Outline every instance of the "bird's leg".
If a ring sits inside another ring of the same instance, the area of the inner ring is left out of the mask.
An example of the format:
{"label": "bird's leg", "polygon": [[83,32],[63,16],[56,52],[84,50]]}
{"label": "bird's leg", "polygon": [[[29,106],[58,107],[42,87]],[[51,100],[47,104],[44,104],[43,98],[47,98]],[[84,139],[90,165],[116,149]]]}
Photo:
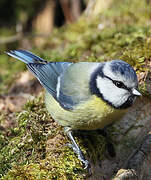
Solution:
{"label": "bird's leg", "polygon": [[74,152],[78,155],[78,159],[83,163],[84,167],[84,169],[88,169],[90,172],[90,166],[89,162],[85,159],[83,154],[81,150],[77,144],[73,137],[72,132],[70,128],[66,127],[65,130],[65,132],[69,138],[72,142],[72,144],[68,143],[67,145],[72,148]]}

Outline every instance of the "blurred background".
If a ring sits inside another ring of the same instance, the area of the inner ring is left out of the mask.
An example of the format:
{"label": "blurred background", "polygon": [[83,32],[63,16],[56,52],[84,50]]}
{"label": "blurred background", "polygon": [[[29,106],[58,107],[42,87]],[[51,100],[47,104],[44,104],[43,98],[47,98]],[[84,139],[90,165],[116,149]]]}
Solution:
{"label": "blurred background", "polygon": [[[75,22],[80,16],[86,7],[86,0],[42,0],[35,0],[25,1],[15,0],[11,1],[7,0],[0,0],[0,27],[1,27],[0,32],[2,38],[0,44],[3,44],[3,48],[8,48],[10,47],[14,49],[16,41],[16,47],[19,45],[27,49],[30,49],[32,45],[38,46],[42,45],[44,39],[50,36],[54,28],[63,26],[65,24]],[[32,39],[34,44],[30,44],[28,37]],[[37,37],[42,37],[40,42],[38,38]],[[27,39],[22,42],[23,38],[27,38]],[[37,38],[35,41],[35,36]],[[22,41],[20,43],[17,41]]]}
{"label": "blurred background", "polygon": [[[28,72],[24,63],[14,59],[5,54],[5,52],[14,49],[22,49],[29,50],[48,61],[70,61],[74,62],[83,61],[105,61],[113,59],[123,59],[132,65],[137,72],[140,84],[140,91],[144,94],[151,92],[151,88],[144,83],[148,76],[147,76],[151,69],[151,0],[10,0],[0,0],[0,155],[0,165],[3,164],[2,169],[0,166],[0,177],[8,172],[14,162],[23,157],[25,153],[17,154],[18,159],[9,153],[8,145],[14,136],[19,137],[19,132],[14,129],[19,127],[16,121],[16,112],[22,111],[22,107],[28,99],[32,100],[43,91],[38,81]],[[20,160],[24,165],[27,159]],[[8,158],[4,158],[6,153]]]}

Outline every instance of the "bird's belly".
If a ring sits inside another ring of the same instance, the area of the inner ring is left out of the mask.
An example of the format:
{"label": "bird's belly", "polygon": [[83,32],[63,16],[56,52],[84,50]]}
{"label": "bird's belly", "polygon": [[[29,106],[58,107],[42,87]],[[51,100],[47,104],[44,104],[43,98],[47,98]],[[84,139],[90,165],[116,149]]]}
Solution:
{"label": "bird's belly", "polygon": [[72,128],[72,129],[91,130],[102,128],[116,120],[119,120],[121,117],[125,112],[125,110],[121,110],[115,109],[108,105],[103,101],[99,98],[94,95],[92,96],[91,100],[82,103],[76,107],[75,108],[74,110],[68,111],[62,108],[59,104],[50,94],[46,93],[46,100],[45,100],[48,111],[51,115],[55,121],[57,121],[60,125],[64,126],[68,126]]}

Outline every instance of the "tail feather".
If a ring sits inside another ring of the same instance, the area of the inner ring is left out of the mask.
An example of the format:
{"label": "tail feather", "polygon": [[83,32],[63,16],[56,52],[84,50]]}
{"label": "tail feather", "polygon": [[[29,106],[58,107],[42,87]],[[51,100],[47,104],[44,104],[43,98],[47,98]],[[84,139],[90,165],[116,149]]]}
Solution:
{"label": "tail feather", "polygon": [[11,50],[10,52],[6,52],[7,54],[13,57],[18,59],[27,64],[32,63],[38,63],[39,62],[46,63],[48,62],[44,60],[38,56],[35,55],[28,51],[22,50]]}

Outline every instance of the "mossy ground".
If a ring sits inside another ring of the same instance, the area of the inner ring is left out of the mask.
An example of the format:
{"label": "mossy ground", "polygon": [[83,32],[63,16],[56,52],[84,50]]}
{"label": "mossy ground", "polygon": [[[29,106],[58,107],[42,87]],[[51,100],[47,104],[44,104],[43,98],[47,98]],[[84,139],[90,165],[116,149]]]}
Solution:
{"label": "mossy ground", "polygon": [[[42,95],[41,95],[32,101],[27,102],[24,107],[22,112],[21,112],[16,115],[17,121],[17,125],[15,128],[7,130],[5,133],[0,133],[0,176],[2,180],[11,179],[41,179],[66,179],[82,179],[87,172],[83,168],[81,162],[77,158],[73,151],[66,146],[66,144],[68,141],[66,137],[63,132],[62,128],[53,121],[50,116],[47,112],[43,100]],[[97,141],[92,145],[93,139],[91,143],[87,139],[85,142],[85,146],[83,146],[83,138],[79,137],[79,142],[82,149],[85,154],[86,150],[89,146],[89,155],[95,162],[96,153],[93,149],[97,149],[97,156],[101,156],[105,148],[104,138],[100,136],[100,137],[95,134],[93,136]],[[4,176],[2,175],[7,174]]]}
{"label": "mossy ground", "polygon": [[[150,1],[144,1],[136,0],[132,1],[128,0],[123,1],[115,0],[109,9],[95,18],[86,18],[84,15],[77,23],[71,24],[55,30],[51,36],[42,48],[33,48],[33,52],[46,59],[52,61],[71,61],[75,62],[82,61],[105,61],[113,59],[123,59],[132,65],[135,69],[138,75],[147,71],[150,71],[151,47],[151,23],[150,19],[151,15],[150,6]],[[44,105],[42,95],[41,96],[32,101],[27,102],[22,111],[16,115],[16,127],[1,131],[0,129],[0,175],[1,179],[54,179],[84,179],[85,172],[75,154],[67,147],[65,145],[68,141],[64,135],[61,127],[54,122],[48,114]],[[25,69],[25,65],[21,62],[17,62],[6,55],[2,53],[0,60],[1,73],[0,86],[0,93],[7,93],[9,88],[20,71]],[[88,154],[88,158],[95,161],[99,156],[104,157],[103,153],[105,150],[105,142],[103,136],[94,135],[96,140],[93,144],[93,140],[88,141],[90,138],[78,138],[80,145],[85,153]],[[146,88],[146,84],[144,81],[139,88],[143,94],[148,94]],[[5,114],[1,111],[0,122],[5,121]],[[111,134],[114,129],[112,129]]]}

